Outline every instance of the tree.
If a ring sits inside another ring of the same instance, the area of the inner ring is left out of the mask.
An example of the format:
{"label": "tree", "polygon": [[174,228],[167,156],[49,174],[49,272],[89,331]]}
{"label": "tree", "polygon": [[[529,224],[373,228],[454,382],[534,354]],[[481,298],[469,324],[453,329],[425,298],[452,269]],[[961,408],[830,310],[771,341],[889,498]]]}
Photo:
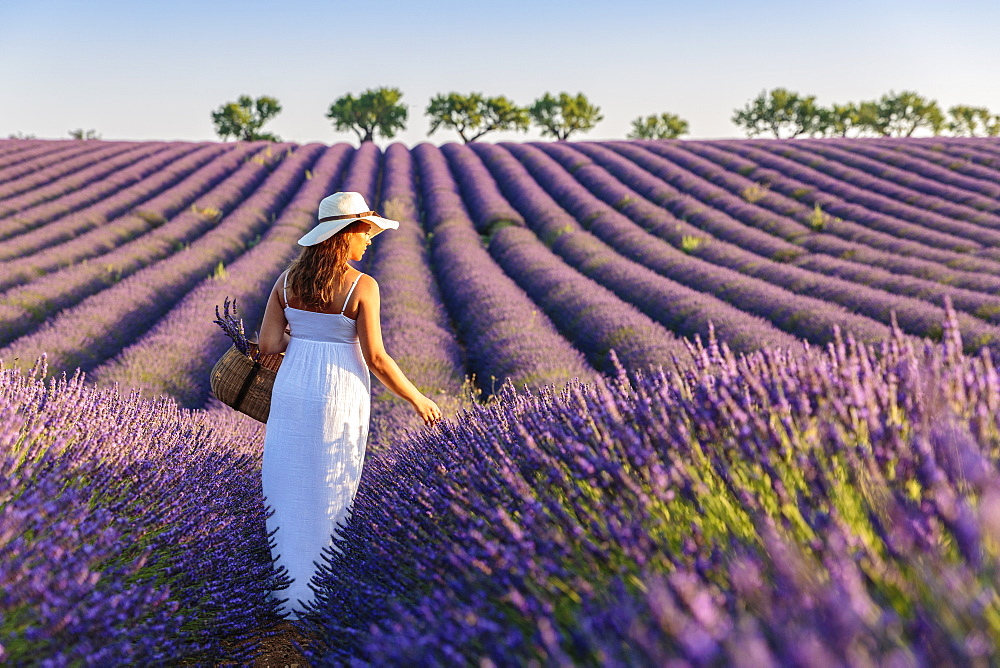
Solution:
{"label": "tree", "polygon": [[372,141],[376,131],[389,140],[400,130],[404,129],[408,112],[406,106],[400,103],[402,92],[397,88],[381,87],[365,90],[356,98],[351,94],[344,95],[332,103],[326,116],[333,121],[336,129],[341,131],[348,130],[354,131],[361,142]]}
{"label": "tree", "polygon": [[74,139],[83,140],[96,140],[102,137],[93,129],[84,130],[81,128],[77,128],[77,129],[69,131],[69,136]]}
{"label": "tree", "polygon": [[426,111],[432,122],[428,135],[432,134],[440,127],[456,130],[464,143],[472,142],[489,132],[497,130],[508,130],[527,131],[530,121],[528,110],[518,106],[504,96],[487,98],[478,92],[465,95],[453,92],[446,95],[437,95],[431,99]]}
{"label": "tree", "polygon": [[626,137],[630,139],[673,139],[689,132],[689,124],[677,115],[665,112],[659,115],[652,115],[645,117],[638,117],[632,121],[632,129]]}
{"label": "tree", "polygon": [[282,107],[277,99],[267,96],[261,96],[255,100],[246,95],[241,95],[236,102],[228,102],[210,114],[215,127],[216,133],[224,140],[231,136],[238,140],[251,141],[262,140],[281,141],[275,134],[261,132],[262,125],[282,111]]}
{"label": "tree", "polygon": [[829,107],[822,107],[818,109],[816,126],[814,132],[822,136],[835,136],[846,137],[850,130],[858,127],[859,115],[858,105],[851,103],[839,104],[835,103]]}
{"label": "tree", "polygon": [[856,105],[856,117],[854,125],[858,130],[858,136],[869,134],[881,135],[882,123],[882,111],[878,101],[862,101]]}
{"label": "tree", "polygon": [[989,136],[995,136],[1000,135],[1000,115],[992,116],[986,107],[974,107],[963,105],[955,105],[947,111],[952,120],[948,123],[948,127],[955,135],[976,136],[982,135]]}
{"label": "tree", "polygon": [[599,107],[592,105],[581,92],[574,97],[564,92],[557,99],[548,93],[534,102],[528,111],[535,124],[541,127],[541,136],[551,136],[559,140],[566,140],[573,132],[590,130],[603,119]]}
{"label": "tree", "polygon": [[904,91],[898,94],[891,91],[875,102],[865,102],[859,106],[860,124],[883,136],[911,136],[917,128],[925,127],[930,129],[935,135],[939,134],[946,124],[944,116],[936,102],[925,98],[912,91]]}
{"label": "tree", "polygon": [[748,135],[752,137],[769,132],[779,139],[783,130],[787,131],[789,138],[821,131],[823,119],[820,110],[815,101],[815,96],[803,96],[783,88],[777,88],[769,92],[763,91],[742,109],[734,110],[733,123],[745,129]]}

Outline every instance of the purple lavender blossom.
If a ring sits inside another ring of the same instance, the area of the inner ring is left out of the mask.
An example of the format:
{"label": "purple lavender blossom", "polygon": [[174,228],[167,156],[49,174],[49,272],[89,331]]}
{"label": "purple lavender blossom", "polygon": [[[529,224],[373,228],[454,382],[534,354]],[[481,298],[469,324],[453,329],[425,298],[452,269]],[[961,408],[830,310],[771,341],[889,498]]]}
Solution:
{"label": "purple lavender blossom", "polygon": [[0,427],[0,612],[4,660],[15,665],[71,665],[154,664],[189,659],[195,663],[225,658],[242,663],[252,658],[253,644],[240,645],[277,615],[277,603],[268,597],[271,590],[288,585],[267,554],[266,512],[259,480],[261,428],[252,421],[214,412],[185,412],[167,399],[151,401],[86,385],[82,375],[43,382],[44,363],[31,375],[5,366],[0,372],[0,412],[5,416]]}

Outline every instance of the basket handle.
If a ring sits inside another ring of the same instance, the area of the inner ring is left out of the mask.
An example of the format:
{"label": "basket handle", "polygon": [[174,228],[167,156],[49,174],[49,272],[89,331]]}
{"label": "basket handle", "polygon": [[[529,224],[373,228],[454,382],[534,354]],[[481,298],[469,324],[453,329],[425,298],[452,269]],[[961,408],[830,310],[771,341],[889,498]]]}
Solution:
{"label": "basket handle", "polygon": [[254,361],[252,370],[248,373],[241,386],[234,403],[235,407],[239,408],[241,406],[246,394],[259,372],[261,365],[259,361]]}

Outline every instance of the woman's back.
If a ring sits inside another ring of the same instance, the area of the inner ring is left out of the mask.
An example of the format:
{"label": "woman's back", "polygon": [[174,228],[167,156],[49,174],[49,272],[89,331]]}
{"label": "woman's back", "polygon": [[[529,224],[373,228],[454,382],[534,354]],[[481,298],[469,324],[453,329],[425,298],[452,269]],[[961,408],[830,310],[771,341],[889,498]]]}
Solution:
{"label": "woman's back", "polygon": [[343,297],[342,306],[339,312],[330,312],[306,310],[294,294],[290,294],[287,289],[287,272],[285,278],[284,299],[285,303],[284,312],[293,338],[332,343],[355,344],[359,342],[356,319],[346,316],[346,310],[349,305],[357,312],[357,304],[351,304],[351,299],[358,281],[362,275],[360,271]]}

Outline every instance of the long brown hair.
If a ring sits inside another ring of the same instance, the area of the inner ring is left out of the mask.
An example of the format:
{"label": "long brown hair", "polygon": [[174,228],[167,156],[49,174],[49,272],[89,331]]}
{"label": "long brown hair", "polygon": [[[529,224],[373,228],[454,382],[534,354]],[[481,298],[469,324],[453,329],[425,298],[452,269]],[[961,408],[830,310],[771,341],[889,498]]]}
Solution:
{"label": "long brown hair", "polygon": [[350,238],[349,233],[363,232],[368,229],[367,221],[360,220],[350,224],[329,238],[315,245],[304,247],[300,254],[289,266],[288,284],[292,291],[307,308],[319,310],[329,309],[334,306],[333,301],[343,282],[347,269]]}

